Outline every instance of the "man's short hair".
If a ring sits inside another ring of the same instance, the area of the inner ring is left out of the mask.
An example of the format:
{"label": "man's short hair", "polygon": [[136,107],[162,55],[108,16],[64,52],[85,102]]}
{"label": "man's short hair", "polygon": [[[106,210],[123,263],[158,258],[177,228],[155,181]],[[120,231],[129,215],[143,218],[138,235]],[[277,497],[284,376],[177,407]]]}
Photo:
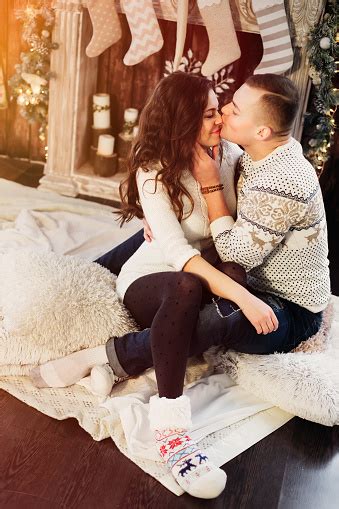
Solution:
{"label": "man's short hair", "polygon": [[287,134],[291,131],[299,106],[299,94],[297,89],[293,82],[286,77],[270,73],[265,74],[259,74],[251,76],[246,80],[245,84],[250,87],[263,90],[266,92],[261,98],[261,106],[263,107],[265,118],[268,122],[274,133],[282,136]]}

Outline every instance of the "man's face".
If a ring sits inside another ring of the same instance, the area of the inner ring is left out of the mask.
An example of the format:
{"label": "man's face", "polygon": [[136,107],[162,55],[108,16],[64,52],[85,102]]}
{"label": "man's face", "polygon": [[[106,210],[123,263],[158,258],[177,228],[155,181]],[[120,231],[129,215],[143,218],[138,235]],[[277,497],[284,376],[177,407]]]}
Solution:
{"label": "man's face", "polygon": [[260,108],[260,99],[265,91],[250,87],[244,84],[236,91],[231,102],[222,107],[222,122],[221,137],[227,140],[238,144],[244,147],[251,145],[258,140],[257,136],[262,124],[262,120]]}

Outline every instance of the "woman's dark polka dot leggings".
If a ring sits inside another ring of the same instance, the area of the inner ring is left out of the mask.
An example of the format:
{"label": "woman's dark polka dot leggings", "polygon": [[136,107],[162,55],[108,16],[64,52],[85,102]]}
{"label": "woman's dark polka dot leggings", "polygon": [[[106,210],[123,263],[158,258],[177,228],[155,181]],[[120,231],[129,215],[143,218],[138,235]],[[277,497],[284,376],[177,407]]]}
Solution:
{"label": "woman's dark polka dot leggings", "polygon": [[194,275],[183,272],[162,272],[144,276],[132,283],[125,294],[124,303],[138,323],[143,328],[150,328],[151,347],[156,374],[159,394],[160,397],[175,398],[182,394],[185,373],[190,344],[196,325],[202,298],[203,289],[200,280]]}

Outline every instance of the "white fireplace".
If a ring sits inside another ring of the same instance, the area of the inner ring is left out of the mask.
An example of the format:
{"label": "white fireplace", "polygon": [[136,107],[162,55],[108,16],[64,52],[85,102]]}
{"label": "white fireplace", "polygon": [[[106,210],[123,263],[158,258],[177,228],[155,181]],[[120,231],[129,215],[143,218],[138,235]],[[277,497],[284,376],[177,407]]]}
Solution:
{"label": "white fireplace", "polygon": [[[63,0],[55,3],[56,22],[52,39],[59,44],[59,49],[52,52],[51,69],[55,75],[50,84],[48,148],[48,159],[39,187],[72,196],[82,194],[119,201],[118,186],[126,174],[118,173],[111,177],[101,177],[94,174],[92,166],[87,158],[91,132],[92,112],[90,107],[92,95],[97,92],[98,58],[88,58],[85,53],[85,49],[90,39],[92,31],[85,0]],[[310,83],[305,48],[305,41],[310,28],[317,22],[323,9],[325,0],[290,0],[285,4],[289,16],[295,51],[294,64],[289,76],[298,86],[302,100],[293,135],[300,140],[303,126],[303,117],[308,101]],[[232,0],[232,6],[236,29],[252,32],[258,32],[250,0]],[[158,0],[153,2],[158,16],[166,19],[175,20],[177,0]],[[191,0],[189,22],[203,23],[193,2]],[[120,1],[116,0],[117,8],[121,11]]]}

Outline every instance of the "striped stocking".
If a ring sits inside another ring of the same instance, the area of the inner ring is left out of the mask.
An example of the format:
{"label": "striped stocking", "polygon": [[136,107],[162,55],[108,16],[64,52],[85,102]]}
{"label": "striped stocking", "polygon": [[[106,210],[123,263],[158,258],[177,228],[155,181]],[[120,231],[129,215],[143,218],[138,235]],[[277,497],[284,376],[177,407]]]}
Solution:
{"label": "striped stocking", "polygon": [[153,6],[152,0],[120,0],[124,9],[132,35],[132,42],[130,47],[123,60],[124,64],[130,66],[138,64],[146,58],[161,49],[163,45],[163,39]]}
{"label": "striped stocking", "polygon": [[254,74],[259,74],[270,73],[281,74],[287,71],[293,65],[293,53],[290,36],[284,4],[284,0],[252,0],[252,6],[256,16],[262,39],[263,47],[263,56],[261,62],[254,71]]}

